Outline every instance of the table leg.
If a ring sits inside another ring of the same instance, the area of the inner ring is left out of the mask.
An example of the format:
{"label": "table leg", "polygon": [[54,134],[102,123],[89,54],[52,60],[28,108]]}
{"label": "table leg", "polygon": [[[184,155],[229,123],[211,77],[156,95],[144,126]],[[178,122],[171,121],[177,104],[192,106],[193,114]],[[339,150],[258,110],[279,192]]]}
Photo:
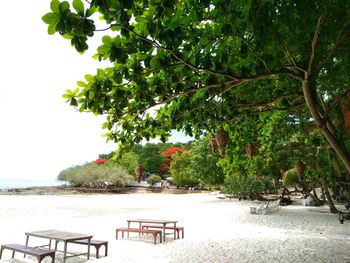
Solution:
{"label": "table leg", "polygon": [[63,255],[64,253],[63,258],[63,263],[67,262],[66,261],[67,247],[67,241],[64,241],[64,248]]}
{"label": "table leg", "polygon": [[174,223],[174,241],[176,238],[176,223]]}
{"label": "table leg", "polygon": [[[88,247],[87,258],[89,261],[90,251],[90,246],[91,238],[88,238]],[[97,255],[98,257],[98,254]]]}
{"label": "table leg", "polygon": [[[26,235],[26,240],[25,245],[28,246],[29,240],[29,235]],[[26,255],[24,252],[24,257],[25,259]]]}
{"label": "table leg", "polygon": [[165,242],[165,240],[166,232],[165,234],[166,229],[166,225],[167,224],[163,223],[163,242]]}
{"label": "table leg", "polygon": [[[130,228],[130,221],[128,221],[128,228]],[[129,238],[129,230],[127,233],[127,237]],[[124,236],[124,232],[122,232],[122,239]]]}

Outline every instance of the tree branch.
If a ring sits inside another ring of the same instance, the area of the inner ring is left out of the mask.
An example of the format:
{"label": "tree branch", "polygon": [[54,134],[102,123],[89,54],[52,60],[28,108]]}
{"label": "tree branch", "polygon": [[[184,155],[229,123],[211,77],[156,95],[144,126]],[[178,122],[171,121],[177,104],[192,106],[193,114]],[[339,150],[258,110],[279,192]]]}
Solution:
{"label": "tree branch", "polygon": [[[285,53],[286,57],[290,64],[292,64],[297,74],[298,73],[303,73],[304,75],[306,74],[306,70],[305,70],[297,65],[294,59],[290,53],[288,49],[286,49]],[[302,80],[303,78],[302,79],[299,75],[299,80]]]}
{"label": "tree branch", "polygon": [[299,93],[294,93],[292,94],[285,94],[278,96],[274,98],[273,97],[271,101],[261,101],[252,103],[242,104],[232,104],[229,106],[234,107],[238,107],[242,109],[261,108],[262,108],[266,106],[274,104],[280,101],[285,98],[294,97],[296,97],[303,98],[303,94]]}
{"label": "tree branch", "polygon": [[197,71],[203,71],[212,74],[225,77],[237,82],[244,82],[252,80],[257,80],[264,79],[275,76],[280,75],[290,76],[299,80],[303,80],[302,79],[299,75],[289,71],[270,72],[266,74],[257,75],[257,76],[238,77],[219,72],[210,69],[198,67],[188,62],[183,59],[177,54],[176,55],[175,51],[163,46],[153,39],[150,39],[139,34],[125,25],[120,24],[119,26],[123,27],[125,29],[134,34],[141,39],[148,42],[157,48],[159,48],[168,51],[177,59],[183,63],[187,66]]}
{"label": "tree branch", "polygon": [[[257,108],[255,111],[253,110],[249,112],[249,114],[256,115],[266,112],[276,112],[285,111],[289,111],[292,109],[296,109],[305,104],[303,103],[305,102],[300,102],[302,103],[297,103],[290,106],[291,107],[277,108],[269,108],[261,109]],[[233,122],[246,113],[238,113],[231,119],[224,122]]]}
{"label": "tree branch", "polygon": [[315,55],[315,51],[318,38],[319,33],[320,31],[321,25],[324,19],[323,15],[322,17],[321,15],[318,19],[316,28],[313,39],[311,45],[311,55],[309,60],[308,69],[308,73],[309,77],[311,75],[311,71],[313,62]]}
{"label": "tree branch", "polygon": [[318,64],[314,69],[312,73],[315,74],[316,74],[327,64],[336,56],[336,53],[340,43],[344,36],[345,28],[343,28],[339,34],[337,39],[333,47],[329,53],[328,53],[327,57]]}
{"label": "tree branch", "polygon": [[215,71],[209,69],[203,68],[198,67],[183,59],[177,54],[176,55],[175,51],[165,48],[167,50],[178,60],[182,62],[185,65],[197,71],[204,71],[210,73],[214,75],[226,77],[230,79],[237,80],[239,79],[237,77]]}
{"label": "tree branch", "polygon": [[95,32],[106,31],[110,29],[111,29],[112,26],[114,26],[114,25],[110,25],[109,27],[102,29],[96,29],[94,30]]}

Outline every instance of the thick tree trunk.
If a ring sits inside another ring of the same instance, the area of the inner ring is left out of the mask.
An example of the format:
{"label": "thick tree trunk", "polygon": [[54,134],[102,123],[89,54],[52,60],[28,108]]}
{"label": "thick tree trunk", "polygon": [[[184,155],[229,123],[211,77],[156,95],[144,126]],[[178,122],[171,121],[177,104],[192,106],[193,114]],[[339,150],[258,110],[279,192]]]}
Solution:
{"label": "thick tree trunk", "polygon": [[322,202],[319,198],[316,191],[315,187],[313,185],[312,189],[313,195],[317,202],[321,204]]}
{"label": "thick tree trunk", "polygon": [[325,204],[326,202],[326,198],[324,188],[325,187],[321,186],[321,193],[322,191],[321,197],[324,202]]}
{"label": "thick tree trunk", "polygon": [[343,163],[349,174],[350,172],[350,156],[341,143],[338,142],[335,135],[332,131],[332,124],[324,119],[322,115],[318,109],[318,105],[317,100],[313,95],[311,88],[310,83],[308,79],[303,79],[302,84],[303,92],[305,100],[310,112],[316,123],[323,135],[334,150]]}
{"label": "thick tree trunk", "polygon": [[331,213],[337,213],[339,212],[335,206],[330,194],[327,186],[323,180],[322,183],[325,193],[326,197],[330,210]]}

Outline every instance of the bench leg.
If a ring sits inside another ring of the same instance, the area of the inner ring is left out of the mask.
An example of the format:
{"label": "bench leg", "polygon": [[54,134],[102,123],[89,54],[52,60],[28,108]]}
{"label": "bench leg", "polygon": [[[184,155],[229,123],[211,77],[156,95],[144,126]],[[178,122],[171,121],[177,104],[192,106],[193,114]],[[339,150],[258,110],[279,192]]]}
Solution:
{"label": "bench leg", "polygon": [[[29,235],[26,235],[26,240],[25,245],[28,246],[29,240]],[[23,257],[25,258],[26,257],[26,253],[25,252]]]}
{"label": "bench leg", "polygon": [[[159,235],[159,240],[161,244],[163,240],[163,238],[162,238],[162,232],[155,234],[155,239],[157,235]],[[155,240],[156,240],[156,239]]]}
{"label": "bench leg", "polygon": [[177,235],[177,239],[180,239],[180,231],[181,233],[181,237],[184,238],[184,228],[182,227],[178,228],[175,228],[174,231],[176,231]]}
{"label": "bench leg", "polygon": [[106,243],[95,245],[94,246],[96,249],[96,257],[98,260],[99,256],[100,258],[99,251],[101,247],[101,246],[105,246],[105,257],[107,257],[108,253],[108,244],[106,241]]}
{"label": "bench leg", "polygon": [[65,241],[64,244],[63,259],[63,263],[66,263],[67,251],[67,241]]}
{"label": "bench leg", "polygon": [[13,250],[12,257],[13,259],[15,255],[15,251]]}
{"label": "bench leg", "polygon": [[[122,234],[122,238],[124,238],[124,230],[116,230],[116,239],[118,239],[118,233],[121,232]],[[129,233],[129,232],[128,231],[128,233]]]}
{"label": "bench leg", "polygon": [[100,245],[95,245],[96,253],[96,257],[98,260],[99,256],[99,253]]}
{"label": "bench leg", "polygon": [[0,260],[2,258],[2,254],[4,249],[5,248],[1,247],[0,252]]}
{"label": "bench leg", "polygon": [[88,238],[88,244],[87,257],[88,261],[90,257],[90,248],[91,238]]}

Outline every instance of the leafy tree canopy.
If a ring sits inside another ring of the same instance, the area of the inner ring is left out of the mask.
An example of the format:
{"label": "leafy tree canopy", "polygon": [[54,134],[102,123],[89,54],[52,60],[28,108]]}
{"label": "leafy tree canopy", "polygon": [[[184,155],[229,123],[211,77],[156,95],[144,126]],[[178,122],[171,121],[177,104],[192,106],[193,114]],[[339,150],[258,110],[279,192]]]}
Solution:
{"label": "leafy tree canopy", "polygon": [[200,179],[194,171],[192,166],[191,165],[191,153],[189,152],[178,152],[174,154],[173,155],[173,159],[170,165],[170,169],[174,183],[178,186],[186,186],[191,187],[198,186],[200,182]]}
{"label": "leafy tree canopy", "polygon": [[203,186],[214,187],[220,187],[224,183],[225,175],[222,167],[218,165],[221,156],[217,152],[212,154],[209,143],[209,138],[206,137],[201,139],[194,143],[192,148],[190,151],[191,156],[190,161],[190,165],[192,168],[193,172],[198,178]]}
{"label": "leafy tree canopy", "polygon": [[350,158],[332,124],[335,106],[341,104],[349,90],[350,1],[342,0],[299,1],[293,0],[280,1],[276,0],[253,1],[191,0],[93,0],[85,6],[81,0],[73,0],[71,5],[66,1],[52,0],[50,13],[43,16],[44,22],[48,24],[49,35],[57,32],[69,40],[80,53],[88,49],[87,39],[95,34],[96,29],[93,13],[100,14],[108,27],[95,56],[98,60],[110,60],[111,66],[104,69],[98,69],[96,75],[86,75],[84,81],[79,81],[77,90],[68,90],[64,97],[81,111],[90,111],[97,115],[106,114],[106,122],[103,126],[110,131],[107,136],[125,146],[158,136],[165,142],[172,129],[183,130],[189,135],[199,136],[205,132],[213,132],[220,126],[228,127],[239,118],[263,112],[274,111],[307,111],[328,142],[338,154],[348,171],[350,171]]}

